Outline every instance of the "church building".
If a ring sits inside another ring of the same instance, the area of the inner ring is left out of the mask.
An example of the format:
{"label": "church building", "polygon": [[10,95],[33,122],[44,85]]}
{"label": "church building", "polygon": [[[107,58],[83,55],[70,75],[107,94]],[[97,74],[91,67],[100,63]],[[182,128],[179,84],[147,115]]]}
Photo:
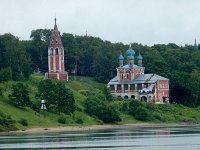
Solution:
{"label": "church building", "polygon": [[63,47],[60,35],[60,31],[59,33],[56,22],[56,17],[55,19],[55,23],[54,28],[52,32],[52,35],[48,49],[48,73],[46,75],[48,79],[64,80],[68,81],[68,74],[65,70],[64,59],[64,47]]}
{"label": "church building", "polygon": [[112,95],[117,98],[130,99],[135,99],[146,102],[164,103],[168,103],[169,101],[169,79],[163,77],[156,74],[145,74],[145,69],[143,66],[142,62],[143,58],[140,52],[137,58],[137,63],[136,65],[134,61],[135,59],[135,51],[131,48],[131,44],[130,47],[126,52],[127,62],[128,63],[124,64],[125,62],[124,58],[122,54],[120,54],[119,59],[119,65],[117,68],[117,76],[110,80],[110,81],[107,86],[110,90]]}

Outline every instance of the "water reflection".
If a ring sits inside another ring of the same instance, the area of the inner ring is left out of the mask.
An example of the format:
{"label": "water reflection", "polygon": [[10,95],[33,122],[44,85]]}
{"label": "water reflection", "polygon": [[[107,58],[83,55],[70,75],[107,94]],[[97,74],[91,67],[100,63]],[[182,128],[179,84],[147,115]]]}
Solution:
{"label": "water reflection", "polygon": [[26,134],[4,135],[0,135],[0,149],[105,149],[112,149],[117,150],[132,149],[151,150],[160,149],[164,150],[171,149],[179,150],[190,149],[200,149],[200,126],[178,126],[180,127],[172,126],[162,126],[160,127],[133,127],[117,129],[108,130],[75,132],[59,133],[32,134]]}

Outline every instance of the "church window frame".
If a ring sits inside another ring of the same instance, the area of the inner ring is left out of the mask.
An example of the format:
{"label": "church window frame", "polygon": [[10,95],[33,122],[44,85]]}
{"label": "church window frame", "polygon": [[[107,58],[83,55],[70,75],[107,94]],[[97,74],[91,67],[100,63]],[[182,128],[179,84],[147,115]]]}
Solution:
{"label": "church window frame", "polygon": [[53,48],[51,46],[50,51],[50,55],[53,55]]}
{"label": "church window frame", "polygon": [[126,74],[126,78],[129,79],[129,74]]}
{"label": "church window frame", "polygon": [[124,90],[128,90],[128,84],[124,84]]}
{"label": "church window frame", "polygon": [[55,49],[55,55],[58,55],[59,51],[59,48],[57,46]]}

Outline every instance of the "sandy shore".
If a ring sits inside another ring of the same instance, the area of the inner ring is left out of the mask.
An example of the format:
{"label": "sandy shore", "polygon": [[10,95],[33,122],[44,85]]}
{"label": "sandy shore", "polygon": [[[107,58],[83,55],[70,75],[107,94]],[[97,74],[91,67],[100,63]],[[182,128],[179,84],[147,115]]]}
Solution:
{"label": "sandy shore", "polygon": [[157,126],[161,124],[145,123],[136,123],[134,124],[117,125],[99,125],[83,126],[68,126],[60,127],[44,128],[40,127],[36,128],[32,128],[24,130],[10,131],[6,133],[35,133],[54,132],[62,132],[79,131],[85,131],[96,130],[113,129],[123,128],[134,127],[138,127],[153,126]]}
{"label": "sandy shore", "polygon": [[42,133],[59,132],[63,132],[80,131],[100,130],[113,129],[127,128],[134,127],[149,127],[158,126],[162,127],[167,126],[195,126],[200,124],[198,123],[176,123],[168,124],[150,123],[136,123],[132,124],[116,125],[99,125],[81,126],[72,126],[54,127],[50,127],[46,128],[40,127],[32,128],[24,130],[11,131],[7,132],[0,132],[0,135],[7,134],[12,134],[29,133]]}

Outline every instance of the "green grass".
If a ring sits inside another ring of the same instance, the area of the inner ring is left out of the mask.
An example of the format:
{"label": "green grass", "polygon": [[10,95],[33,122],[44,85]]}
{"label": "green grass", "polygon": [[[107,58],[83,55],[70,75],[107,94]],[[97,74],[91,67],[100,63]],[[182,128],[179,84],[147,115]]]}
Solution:
{"label": "green grass", "polygon": [[[10,115],[16,122],[15,126],[19,129],[25,129],[35,127],[44,127],[44,128],[48,127],[69,126],[73,126],[80,125],[84,126],[102,124],[102,121],[91,117],[84,113],[84,107],[83,105],[86,98],[82,91],[86,91],[93,95],[99,93],[106,85],[102,83],[99,83],[93,80],[93,78],[85,77],[78,77],[74,81],[72,76],[68,82],[64,81],[66,86],[72,90],[74,94],[76,105],[78,109],[72,116],[66,115],[66,123],[62,124],[58,123],[59,114],[47,112],[42,112],[38,113],[29,108],[20,109],[14,106],[7,96],[11,93],[11,86],[17,82],[11,81],[3,83],[0,83],[0,87],[3,91],[3,96],[0,96],[0,111],[7,115]],[[189,108],[181,105],[173,104],[165,105],[147,104],[143,103],[143,107],[147,109],[150,115],[153,116],[151,120],[147,120],[146,122],[167,123],[192,122],[200,122],[200,107],[196,108]],[[129,115],[125,104],[129,102],[126,101],[113,101],[114,105],[120,110],[120,115],[122,120],[116,124],[122,124],[137,123],[142,122],[137,120],[131,115]],[[28,89],[30,93],[31,100],[40,103],[40,100],[35,98],[35,94],[37,93],[37,86],[41,80],[45,77],[41,75],[32,75],[28,81],[20,81],[28,85]],[[22,119],[28,120],[28,126],[22,126],[18,121]],[[1,131],[3,127],[0,124]]]}
{"label": "green grass", "polygon": [[[65,81],[66,87],[70,88],[73,91],[77,107],[79,108],[79,111],[76,111],[73,116],[66,115],[67,121],[66,119],[66,124],[61,124],[57,121],[60,115],[48,112],[39,112],[41,113],[36,112],[29,108],[26,108],[20,109],[14,106],[10,100],[9,101],[8,96],[11,92],[11,86],[17,82],[13,81],[9,81],[4,83],[0,83],[0,88],[2,88],[3,92],[3,96],[0,96],[0,111],[1,111],[5,114],[11,116],[16,122],[15,126],[19,129],[23,129],[35,127],[50,127],[79,125],[81,125],[76,121],[81,119],[84,122],[80,124],[83,125],[84,126],[88,125],[101,124],[102,122],[89,116],[83,112],[84,110],[83,104],[86,97],[79,92],[82,90],[86,90],[91,92],[94,94],[96,94],[106,85],[101,83],[95,82],[92,78],[82,77],[77,77],[77,79],[75,80],[71,80],[68,82]],[[40,100],[35,98],[35,94],[37,93],[37,86],[41,80],[43,80],[44,76],[40,75],[32,75],[28,81],[19,81],[28,85],[28,89],[30,93],[30,98],[32,101],[36,101],[40,104]],[[22,126],[19,122],[19,120],[23,118],[27,120],[28,122],[28,126]],[[1,125],[0,128],[2,128]]]}

